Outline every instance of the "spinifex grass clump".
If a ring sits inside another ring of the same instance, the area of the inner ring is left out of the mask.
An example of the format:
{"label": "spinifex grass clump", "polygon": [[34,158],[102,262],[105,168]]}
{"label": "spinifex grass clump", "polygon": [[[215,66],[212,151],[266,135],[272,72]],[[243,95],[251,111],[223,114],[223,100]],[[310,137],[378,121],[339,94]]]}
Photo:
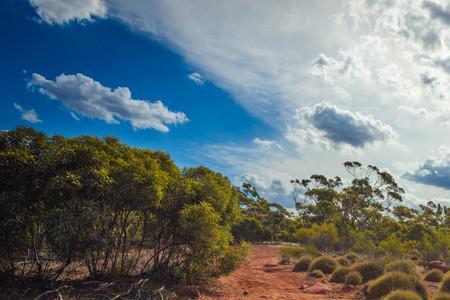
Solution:
{"label": "spinifex grass clump", "polygon": [[412,291],[420,295],[423,300],[428,300],[428,291],[425,285],[417,276],[409,275],[404,273],[398,272],[391,272],[385,274],[377,279],[370,282],[367,289],[367,295],[368,299],[380,299],[388,294],[393,291],[398,290],[407,290]]}
{"label": "spinifex grass clump", "polygon": [[398,260],[390,263],[386,265],[385,271],[388,272],[400,272],[411,275],[418,276],[419,276],[419,273],[418,273],[416,264],[413,261],[409,260]]}
{"label": "spinifex grass clump", "polygon": [[353,268],[352,269],[359,272],[363,278],[363,282],[367,282],[371,280],[375,279],[380,276],[384,273],[384,267],[382,262],[378,261],[366,261],[364,262],[360,262],[351,267]]}
{"label": "spinifex grass clump", "polygon": [[363,283],[363,279],[360,273],[356,271],[350,271],[345,277],[345,281],[343,281],[347,284],[354,285],[359,285]]}
{"label": "spinifex grass clump", "polygon": [[416,293],[412,291],[404,290],[395,290],[397,291],[393,291],[386,296],[383,300],[421,300],[421,297]]}
{"label": "spinifex grass clump", "polygon": [[345,277],[351,270],[351,268],[343,266],[338,266],[333,272],[331,276],[330,281],[336,283],[344,283],[345,281]]}
{"label": "spinifex grass clump", "polygon": [[352,252],[348,253],[344,256],[344,257],[352,263],[354,263],[358,260],[359,256],[355,253]]}
{"label": "spinifex grass clump", "polygon": [[303,272],[308,270],[310,265],[312,261],[312,257],[308,256],[302,256],[304,257],[300,257],[298,261],[294,266],[293,271],[296,272]]}
{"label": "spinifex grass clump", "polygon": [[450,295],[449,293],[439,292],[438,293],[434,295],[433,300],[450,300]]}
{"label": "spinifex grass clump", "polygon": [[441,270],[435,269],[433,269],[426,273],[424,277],[424,280],[430,282],[441,282],[444,276],[444,274]]}
{"label": "spinifex grass clump", "polygon": [[440,290],[443,292],[448,293],[450,293],[450,271],[443,276],[443,277]]}
{"label": "spinifex grass clump", "polygon": [[351,262],[346,258],[341,256],[341,257],[336,258],[337,263],[342,266],[350,266],[351,264]]}
{"label": "spinifex grass clump", "polygon": [[309,277],[316,278],[325,278],[326,276],[321,270],[315,269],[316,270],[312,270],[308,275]]}
{"label": "spinifex grass clump", "polygon": [[309,270],[320,270],[325,274],[330,274],[334,271],[338,264],[337,263],[332,257],[328,256],[322,256],[313,260],[310,265]]}

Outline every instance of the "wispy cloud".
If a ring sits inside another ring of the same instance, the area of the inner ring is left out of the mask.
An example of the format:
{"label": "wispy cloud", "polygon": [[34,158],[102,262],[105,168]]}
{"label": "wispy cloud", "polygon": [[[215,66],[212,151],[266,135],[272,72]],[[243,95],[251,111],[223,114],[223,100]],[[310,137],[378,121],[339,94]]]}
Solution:
{"label": "wispy cloud", "polygon": [[21,118],[26,121],[34,124],[35,123],[41,123],[42,121],[34,109],[28,109],[30,110],[25,109],[20,105],[16,103],[14,103],[14,105],[15,109],[19,111],[21,114]]}
{"label": "wispy cloud", "polygon": [[43,21],[50,24],[63,24],[72,21],[92,21],[94,17],[101,18],[106,16],[107,10],[103,0],[72,0],[68,1],[50,0],[29,0],[32,6],[36,7],[36,12]]}
{"label": "wispy cloud", "polygon": [[202,85],[204,84],[204,80],[202,76],[199,73],[195,72],[190,74],[189,73],[188,78],[194,82],[198,85]]}

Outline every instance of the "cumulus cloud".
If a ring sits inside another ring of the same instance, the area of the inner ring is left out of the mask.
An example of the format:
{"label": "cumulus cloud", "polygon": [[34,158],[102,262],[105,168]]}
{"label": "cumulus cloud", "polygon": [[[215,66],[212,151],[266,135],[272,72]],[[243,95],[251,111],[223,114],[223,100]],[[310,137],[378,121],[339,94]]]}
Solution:
{"label": "cumulus cloud", "polygon": [[122,120],[130,122],[134,129],[147,129],[151,128],[163,132],[169,132],[168,125],[181,124],[189,120],[183,112],[172,112],[160,101],[151,102],[146,100],[133,99],[130,90],[126,87],[118,87],[114,89],[105,86],[89,77],[82,74],[68,75],[62,74],[57,76],[55,80],[49,80],[39,74],[34,73],[29,84],[30,88],[37,87],[40,93],[48,96],[52,99],[61,101],[65,107],[86,117],[101,119],[108,123],[114,124]]}
{"label": "cumulus cloud", "polygon": [[429,158],[419,165],[417,169],[411,172],[406,172],[402,177],[411,181],[423,184],[442,188],[450,190],[450,149],[443,147],[440,149],[441,155],[440,159],[433,158]]}
{"label": "cumulus cloud", "polygon": [[72,21],[92,21],[95,17],[101,18],[106,17],[107,9],[103,0],[64,0],[66,1],[58,0],[29,0],[31,5],[35,7],[36,12],[43,21],[50,24],[63,24]]}
{"label": "cumulus cloud", "polygon": [[429,10],[432,17],[435,18],[439,19],[445,23],[450,25],[450,11],[449,7],[445,8],[438,4],[430,1],[425,1],[423,6]]}
{"label": "cumulus cloud", "polygon": [[308,107],[298,110],[297,118],[299,122],[300,128],[295,133],[306,136],[301,137],[303,142],[314,143],[320,142],[325,143],[325,140],[335,145],[341,145],[345,144],[361,148],[367,145],[375,142],[388,140],[396,136],[393,128],[370,115],[364,115],[357,112],[353,112],[339,108],[336,106],[325,102],[321,102],[313,107]]}
{"label": "cumulus cloud", "polygon": [[195,72],[190,74],[189,73],[188,78],[194,82],[198,85],[202,85],[204,84],[204,80],[202,76],[199,73]]}
{"label": "cumulus cloud", "polygon": [[255,137],[252,141],[252,143],[264,149],[269,149],[267,150],[274,149],[283,149],[283,147],[281,145],[274,141],[270,140],[266,140]]}
{"label": "cumulus cloud", "polygon": [[41,123],[42,121],[37,114],[34,109],[25,110],[20,104],[14,103],[14,105],[15,109],[19,111],[21,114],[21,118],[26,121],[34,124],[35,123]]}

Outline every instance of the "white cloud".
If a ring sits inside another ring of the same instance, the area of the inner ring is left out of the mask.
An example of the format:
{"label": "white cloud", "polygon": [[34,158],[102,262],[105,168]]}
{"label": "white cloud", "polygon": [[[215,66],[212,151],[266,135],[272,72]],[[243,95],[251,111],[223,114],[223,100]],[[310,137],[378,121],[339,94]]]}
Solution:
{"label": "white cloud", "polygon": [[40,120],[38,115],[33,108],[28,110],[25,109],[20,105],[16,103],[14,103],[14,105],[15,109],[22,113],[21,118],[26,121],[34,124],[35,123],[40,123],[43,121],[41,120]]}
{"label": "white cloud", "polygon": [[190,74],[189,73],[188,78],[194,82],[198,85],[202,85],[204,84],[204,80],[202,76],[199,73],[195,72]]}
{"label": "white cloud", "polygon": [[74,119],[78,121],[80,121],[80,119],[74,112],[70,112],[71,117]]}
{"label": "white cloud", "polygon": [[48,96],[52,99],[56,99],[61,101],[65,107],[86,117],[97,118],[112,124],[117,123],[121,120],[129,121],[134,129],[147,129],[151,128],[160,131],[165,132],[169,131],[168,125],[181,124],[189,120],[183,112],[172,112],[160,101],[151,102],[146,100],[133,99],[130,90],[126,87],[118,87],[114,89],[104,86],[99,82],[82,74],[68,75],[62,74],[56,77],[55,81],[49,80],[39,74],[33,73],[32,79],[29,84],[30,87],[37,87],[41,93]]}
{"label": "white cloud", "polygon": [[37,13],[42,20],[50,24],[63,24],[72,21],[92,21],[95,17],[102,18],[106,16],[107,10],[103,0],[29,0],[31,5],[35,7]]}
{"label": "white cloud", "polygon": [[264,149],[269,149],[267,150],[274,149],[283,149],[281,145],[274,141],[270,140],[266,140],[255,137],[252,141],[252,143]]}

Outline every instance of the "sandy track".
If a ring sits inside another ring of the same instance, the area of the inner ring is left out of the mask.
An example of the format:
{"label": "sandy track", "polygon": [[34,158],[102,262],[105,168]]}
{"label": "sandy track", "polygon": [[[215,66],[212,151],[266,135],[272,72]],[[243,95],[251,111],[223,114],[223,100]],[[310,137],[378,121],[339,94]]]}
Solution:
{"label": "sandy track", "polygon": [[303,299],[307,300],[324,299],[355,299],[356,289],[346,293],[342,292],[343,285],[331,284],[324,285],[332,290],[325,295],[307,294],[300,290],[300,286],[322,285],[319,280],[311,280],[306,278],[306,272],[298,273],[292,272],[292,266],[281,266],[277,265],[279,258],[278,246],[262,245],[253,246],[249,259],[237,270],[229,276],[223,278],[202,291],[202,295],[200,299],[205,300],[220,299],[241,300],[272,299]]}

